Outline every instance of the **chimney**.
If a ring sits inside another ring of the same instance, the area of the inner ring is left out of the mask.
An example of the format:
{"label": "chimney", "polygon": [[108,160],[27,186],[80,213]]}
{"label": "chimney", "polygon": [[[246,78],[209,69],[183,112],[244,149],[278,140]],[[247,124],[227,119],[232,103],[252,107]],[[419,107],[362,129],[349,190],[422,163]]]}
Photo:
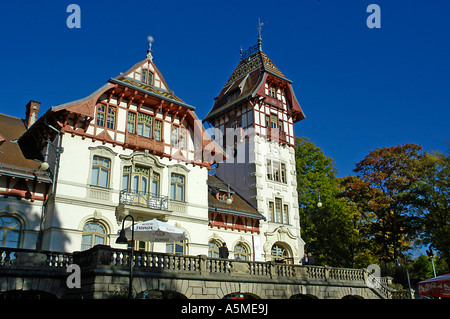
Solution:
{"label": "chimney", "polygon": [[26,114],[25,123],[27,126],[28,129],[30,127],[36,122],[39,110],[40,105],[41,103],[36,101],[30,100],[30,101],[26,106]]}

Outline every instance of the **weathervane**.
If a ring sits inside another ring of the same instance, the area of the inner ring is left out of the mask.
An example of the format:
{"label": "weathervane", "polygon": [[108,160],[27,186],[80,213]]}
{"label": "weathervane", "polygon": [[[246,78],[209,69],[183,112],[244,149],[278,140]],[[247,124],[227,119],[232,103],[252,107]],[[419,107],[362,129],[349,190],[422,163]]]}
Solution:
{"label": "weathervane", "polygon": [[260,21],[260,18],[258,18],[258,23],[257,27],[258,31],[258,47],[260,51],[262,48],[262,38],[261,34],[262,26],[265,24]]}
{"label": "weathervane", "polygon": [[152,57],[153,58],[151,53],[153,52],[151,48],[152,47],[152,43],[154,40],[154,38],[153,37],[149,35],[147,38],[147,39],[149,43],[149,47],[147,51],[147,58],[151,61],[152,61]]}
{"label": "weathervane", "polygon": [[258,42],[256,45],[248,47],[250,48],[244,52],[241,45],[240,51],[240,55],[241,61],[248,58],[249,57],[256,52],[261,51],[262,51],[262,37],[261,33],[262,27],[266,22],[264,22],[264,23],[260,21],[260,18],[258,18],[258,23],[257,27],[258,33]]}

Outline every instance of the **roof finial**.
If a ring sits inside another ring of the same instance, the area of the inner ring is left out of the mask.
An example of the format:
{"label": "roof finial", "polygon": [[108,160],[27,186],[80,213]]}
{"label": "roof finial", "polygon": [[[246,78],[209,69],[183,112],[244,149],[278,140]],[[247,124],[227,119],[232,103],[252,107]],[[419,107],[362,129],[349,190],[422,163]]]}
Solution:
{"label": "roof finial", "polygon": [[149,43],[149,47],[147,51],[147,58],[151,61],[152,61],[152,57],[153,58],[151,53],[153,52],[151,48],[152,44],[152,43],[154,40],[154,38],[153,37],[149,35],[147,38],[147,39]]}
{"label": "roof finial", "polygon": [[262,48],[262,38],[261,34],[262,26],[265,24],[260,21],[260,18],[258,18],[258,23],[257,27],[258,31],[258,48],[261,52]]}

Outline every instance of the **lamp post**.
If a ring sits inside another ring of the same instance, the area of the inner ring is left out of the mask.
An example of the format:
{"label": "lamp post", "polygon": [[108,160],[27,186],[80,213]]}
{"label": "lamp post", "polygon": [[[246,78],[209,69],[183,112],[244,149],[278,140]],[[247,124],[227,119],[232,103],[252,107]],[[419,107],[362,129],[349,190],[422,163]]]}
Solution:
{"label": "lamp post", "polygon": [[[405,264],[406,271],[408,284],[409,290],[409,298],[412,299],[411,286],[409,273],[407,259],[405,254],[403,254],[403,256]],[[401,265],[400,260],[399,262],[398,257],[395,261],[395,266],[400,267]]]}
{"label": "lamp post", "polygon": [[[57,144],[52,143],[50,136],[47,140],[47,146],[44,161],[40,164],[39,169],[44,171],[48,171],[50,177],[52,181],[52,188],[50,196],[42,203],[41,214],[39,229],[38,238],[36,248],[38,250],[42,249],[43,242],[44,222],[45,217],[46,219],[46,214],[48,207],[48,203],[51,195],[54,199],[55,195],[60,163],[60,157],[64,150],[62,146],[62,139],[61,132],[47,122],[47,119],[44,115],[44,124],[52,130],[57,133]],[[48,162],[49,160],[49,156],[50,146],[52,147],[55,154],[54,163],[54,167],[53,172],[49,170],[50,166]]]}
{"label": "lamp post", "polygon": [[127,244],[128,240],[126,236],[125,235],[124,224],[126,217],[130,217],[132,221],[131,233],[132,231],[132,240],[130,261],[130,270],[129,281],[128,298],[131,299],[132,297],[132,289],[133,273],[134,253],[134,219],[132,215],[126,215],[122,222],[122,229],[119,234],[119,236],[116,240],[116,244]]}

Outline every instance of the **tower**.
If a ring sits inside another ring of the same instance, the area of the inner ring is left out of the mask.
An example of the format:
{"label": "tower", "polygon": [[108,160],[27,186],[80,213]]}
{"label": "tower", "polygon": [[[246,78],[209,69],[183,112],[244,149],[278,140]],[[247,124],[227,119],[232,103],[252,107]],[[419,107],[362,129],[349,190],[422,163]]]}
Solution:
{"label": "tower", "polygon": [[255,245],[255,255],[260,256],[259,260],[272,260],[297,263],[304,253],[304,243],[300,235],[295,157],[295,142],[294,123],[303,120],[305,116],[294,94],[292,84],[262,50],[261,29],[262,24],[260,22],[258,43],[244,52],[241,50],[240,61],[216,98],[212,108],[203,121],[213,126],[215,140],[227,153],[229,159],[216,165],[216,176],[228,184],[260,212],[266,219],[262,222],[260,242]]}

